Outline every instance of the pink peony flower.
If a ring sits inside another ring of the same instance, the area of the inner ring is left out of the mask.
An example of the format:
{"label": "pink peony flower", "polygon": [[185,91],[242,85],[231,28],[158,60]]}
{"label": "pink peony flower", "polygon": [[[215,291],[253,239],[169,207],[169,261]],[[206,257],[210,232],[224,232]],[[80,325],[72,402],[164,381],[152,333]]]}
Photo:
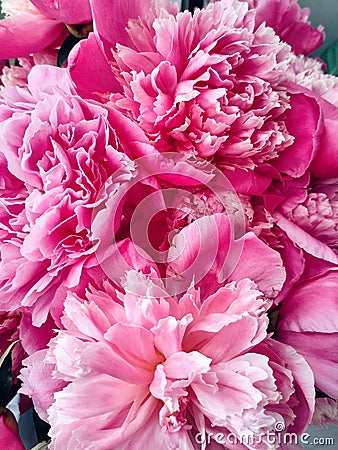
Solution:
{"label": "pink peony flower", "polygon": [[296,180],[287,178],[282,181],[274,182],[270,187],[265,197],[266,204],[277,224],[288,236],[295,244],[317,258],[321,258],[334,263],[338,263],[337,252],[337,232],[338,228],[337,189],[337,179],[314,179],[310,180],[308,173],[304,176]]}
{"label": "pink peony flower", "polygon": [[301,8],[297,0],[247,0],[251,8],[256,10],[256,16],[255,23],[257,28],[264,22],[269,26],[273,28],[275,32],[279,35],[281,39],[288,43],[296,54],[308,54],[317,49],[323,43],[325,36],[322,25],[319,25],[315,30],[308,20],[310,13],[310,8]]}
{"label": "pink peony flower", "polygon": [[294,208],[290,209],[282,205],[281,210],[288,219],[295,223],[306,232],[333,248],[337,248],[338,216],[338,178],[332,179],[317,180],[317,182],[313,182],[303,202],[297,204]]}
{"label": "pink peony flower", "polygon": [[[289,47],[280,40],[271,29],[262,24],[255,30],[255,10],[250,10],[247,3],[234,0],[223,0],[209,4],[203,11],[196,10],[193,16],[187,11],[179,14],[170,7],[162,8],[162,2],[156,2],[147,17],[129,22],[130,46],[117,44],[113,53],[115,61],[115,74],[123,89],[123,93],[112,93],[111,102],[140,125],[159,152],[177,151],[190,157],[200,156],[211,161],[225,172],[238,192],[260,194],[266,189],[276,172],[270,165],[275,165],[281,171],[297,177],[303,175],[317,152],[318,139],[322,131],[320,109],[317,100],[303,92],[285,90],[284,63],[291,53]],[[300,127],[297,122],[300,115],[307,117],[307,127]],[[280,165],[276,163],[287,149],[287,154]]]}
{"label": "pink peony flower", "polygon": [[[107,292],[88,291],[85,302],[70,293],[65,304],[65,314],[62,320],[64,328],[51,343],[43,364],[50,364],[53,369],[54,379],[66,382],[67,387],[54,393],[54,401],[48,411],[52,440],[51,447],[68,449],[91,445],[101,449],[164,448],[196,448],[196,434],[216,430],[224,433],[225,438],[230,433],[237,436],[261,435],[264,441],[249,448],[270,448],[264,437],[268,430],[278,435],[275,425],[280,422],[285,429],[300,433],[304,430],[311,418],[314,401],[312,374],[304,360],[290,347],[266,338],[267,321],[266,310],[269,305],[251,280],[247,279],[225,285],[202,303],[198,291],[191,287],[179,302],[168,295],[159,281],[132,271],[126,277],[124,294],[116,293],[106,284]],[[36,387],[34,402],[39,401],[39,387]],[[24,386],[33,382],[24,376]],[[139,293],[133,294],[136,285]]]}
{"label": "pink peony flower", "polygon": [[119,286],[126,271],[133,269],[148,273],[151,268],[161,275],[167,291],[173,295],[179,295],[187,290],[192,283],[201,288],[202,299],[211,294],[226,282],[239,280],[246,276],[255,281],[261,291],[269,298],[274,298],[282,288],[285,278],[285,273],[280,255],[265,244],[251,231],[247,232],[249,227],[246,213],[243,207],[245,200],[240,200],[224,176],[202,160],[204,167],[193,164],[176,154],[173,158],[163,153],[160,157],[151,155],[135,160],[135,169],[129,179],[121,175],[124,181],[118,184],[107,182],[103,192],[107,201],[94,212],[92,228],[93,236],[99,243],[96,253],[101,266],[112,281]]}
{"label": "pink peony flower", "polygon": [[338,272],[332,270],[313,278],[305,280],[292,289],[288,296],[282,301],[277,326],[277,339],[285,343],[292,345],[299,353],[303,355],[313,370],[316,387],[332,398],[338,398],[338,354],[336,342],[338,337],[338,325],[337,316],[333,313],[338,308],[336,290],[338,278]]}
{"label": "pink peony flower", "polygon": [[25,449],[19,436],[16,420],[14,416],[8,409],[1,407],[0,410],[0,444],[1,448],[5,449],[16,450],[25,450]]}
{"label": "pink peony flower", "polygon": [[45,321],[50,309],[54,319],[58,322],[66,290],[70,288],[85,289],[92,273],[98,283],[104,274],[95,268],[97,263],[94,253],[98,243],[92,239],[91,224],[92,212],[104,199],[97,200],[97,195],[106,181],[118,168],[128,164],[128,158],[119,151],[125,149],[128,138],[132,142],[138,138],[132,136],[134,127],[132,123],[126,123],[116,115],[116,120],[124,123],[123,133],[120,140],[113,128],[114,119],[108,120],[109,111],[95,102],[86,102],[73,94],[64,70],[48,66],[35,66],[28,76],[28,88],[7,87],[4,91],[0,103],[0,153],[1,175],[4,188],[1,193],[1,263],[0,305],[3,310],[14,310],[20,308],[33,315],[33,324],[39,326]]}

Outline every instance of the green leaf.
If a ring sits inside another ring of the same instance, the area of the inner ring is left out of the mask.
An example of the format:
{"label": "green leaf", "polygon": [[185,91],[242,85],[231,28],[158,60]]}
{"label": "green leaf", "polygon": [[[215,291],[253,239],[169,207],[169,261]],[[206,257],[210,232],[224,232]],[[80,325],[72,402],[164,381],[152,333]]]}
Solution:
{"label": "green leaf", "polygon": [[325,73],[333,75],[338,76],[338,39],[332,43],[321,55],[321,57],[325,62],[327,66]]}
{"label": "green leaf", "polygon": [[61,47],[58,53],[57,60],[57,66],[60,67],[65,63],[71,50],[80,40],[80,39],[71,34],[65,39],[65,40],[61,46]]}
{"label": "green leaf", "polygon": [[48,450],[48,447],[49,443],[45,441],[43,442],[42,442],[33,447],[31,450]]}
{"label": "green leaf", "polygon": [[12,342],[8,347],[0,358],[0,368],[2,368],[2,366],[5,360],[10,353],[13,348],[19,341],[20,340],[15,340],[17,341]]}

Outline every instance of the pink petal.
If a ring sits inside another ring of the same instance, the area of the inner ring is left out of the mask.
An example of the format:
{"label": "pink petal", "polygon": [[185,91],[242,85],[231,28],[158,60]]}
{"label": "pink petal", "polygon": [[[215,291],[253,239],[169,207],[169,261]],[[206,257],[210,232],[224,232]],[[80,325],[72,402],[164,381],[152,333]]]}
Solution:
{"label": "pink petal", "polygon": [[311,255],[315,256],[316,258],[320,258],[333,263],[337,264],[338,260],[337,256],[333,250],[325,244],[309,234],[297,225],[286,218],[281,214],[275,211],[274,216],[278,225],[287,235],[294,243]]}
{"label": "pink petal", "polygon": [[324,178],[337,177],[338,169],[338,142],[337,138],[338,122],[338,108],[327,101],[321,98],[320,103],[324,119],[324,132],[321,138],[321,145],[310,167],[311,171],[315,177]]}
{"label": "pink petal", "polygon": [[52,18],[64,23],[69,24],[76,24],[87,23],[92,21],[91,11],[89,3],[89,0],[71,0],[73,1],[65,0],[31,0],[31,4],[32,3],[44,14],[48,17]]}
{"label": "pink petal", "polygon": [[[115,79],[113,73],[98,37],[94,33],[90,33],[89,38],[82,41],[69,53],[67,69],[79,95],[84,98],[92,98],[97,100],[101,100],[104,94],[120,91],[120,86]],[[93,63],[88,64],[89,60]]]}
{"label": "pink petal", "polygon": [[54,368],[53,364],[46,363],[45,358],[47,350],[40,350],[28,357],[23,363],[25,367],[22,369],[20,377],[23,382],[20,392],[31,397],[32,397],[35,409],[39,415],[43,420],[47,420],[47,410],[53,402],[53,398],[54,392],[61,390],[66,384],[63,380],[55,380],[52,375]]}
{"label": "pink petal", "polygon": [[19,436],[17,425],[14,417],[12,413],[8,410],[3,411],[3,408],[1,408],[0,425],[0,448],[4,449],[17,450],[25,450],[25,449]]}
{"label": "pink petal", "polygon": [[145,0],[134,2],[129,0],[125,1],[119,0],[91,0],[92,13],[95,27],[99,35],[113,47],[117,42],[121,44],[127,45],[131,42],[126,30],[127,24],[129,19],[134,19],[138,17],[144,17],[148,11],[152,2],[149,0]]}
{"label": "pink petal", "polygon": [[291,108],[287,113],[286,123],[289,132],[295,139],[293,144],[280,153],[275,165],[281,171],[293,177],[297,178],[303,175],[309,166],[319,147],[319,137],[322,131],[322,125],[320,109],[317,100],[312,96],[301,93],[293,93],[290,99]]}
{"label": "pink petal", "polygon": [[0,59],[6,59],[22,57],[45,49],[50,46],[62,36],[66,34],[66,30],[63,24],[55,20],[46,17],[42,15],[34,14],[22,13],[13,18],[5,18],[0,21],[0,39],[1,43],[0,52]]}
{"label": "pink petal", "polygon": [[230,280],[240,280],[244,278],[249,278],[257,284],[258,289],[271,298],[275,297],[282,287],[286,276],[281,257],[280,257],[279,253],[269,247],[257,238],[257,236],[250,232],[243,237],[243,248],[237,264],[230,276]]}

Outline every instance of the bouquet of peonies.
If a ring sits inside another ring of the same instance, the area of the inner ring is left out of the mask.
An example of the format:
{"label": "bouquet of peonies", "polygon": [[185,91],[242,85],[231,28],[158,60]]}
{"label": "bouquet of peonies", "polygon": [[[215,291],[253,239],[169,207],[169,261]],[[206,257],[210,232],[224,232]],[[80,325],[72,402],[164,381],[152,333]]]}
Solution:
{"label": "bouquet of peonies", "polygon": [[180,12],[177,4],[164,0],[75,0],[71,1],[2,0],[3,19],[0,23],[2,82],[0,94],[0,371],[1,393],[0,449],[23,450],[14,416],[7,407],[12,398],[20,399],[21,413],[33,403],[38,439],[54,450],[285,449],[295,444],[310,424],[338,423],[338,86],[331,50],[327,63],[307,56],[324,40],[323,27],[313,28],[308,20],[309,10],[300,8],[296,0],[221,0]]}

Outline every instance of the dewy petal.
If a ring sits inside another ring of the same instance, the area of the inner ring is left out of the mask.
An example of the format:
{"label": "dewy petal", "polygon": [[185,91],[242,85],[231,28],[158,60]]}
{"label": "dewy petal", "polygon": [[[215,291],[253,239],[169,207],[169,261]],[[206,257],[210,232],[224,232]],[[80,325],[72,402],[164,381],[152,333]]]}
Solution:
{"label": "dewy petal", "polygon": [[44,14],[48,17],[52,18],[64,23],[69,24],[75,24],[88,23],[92,21],[91,9],[90,8],[89,0],[71,0],[73,1],[65,0],[31,0],[31,4],[32,3]]}
{"label": "dewy petal", "polygon": [[63,24],[53,19],[37,14],[22,13],[13,18],[10,17],[0,20],[0,39],[1,43],[0,52],[0,59],[6,59],[22,57],[34,53],[41,51],[50,46],[60,38],[66,31]]}

